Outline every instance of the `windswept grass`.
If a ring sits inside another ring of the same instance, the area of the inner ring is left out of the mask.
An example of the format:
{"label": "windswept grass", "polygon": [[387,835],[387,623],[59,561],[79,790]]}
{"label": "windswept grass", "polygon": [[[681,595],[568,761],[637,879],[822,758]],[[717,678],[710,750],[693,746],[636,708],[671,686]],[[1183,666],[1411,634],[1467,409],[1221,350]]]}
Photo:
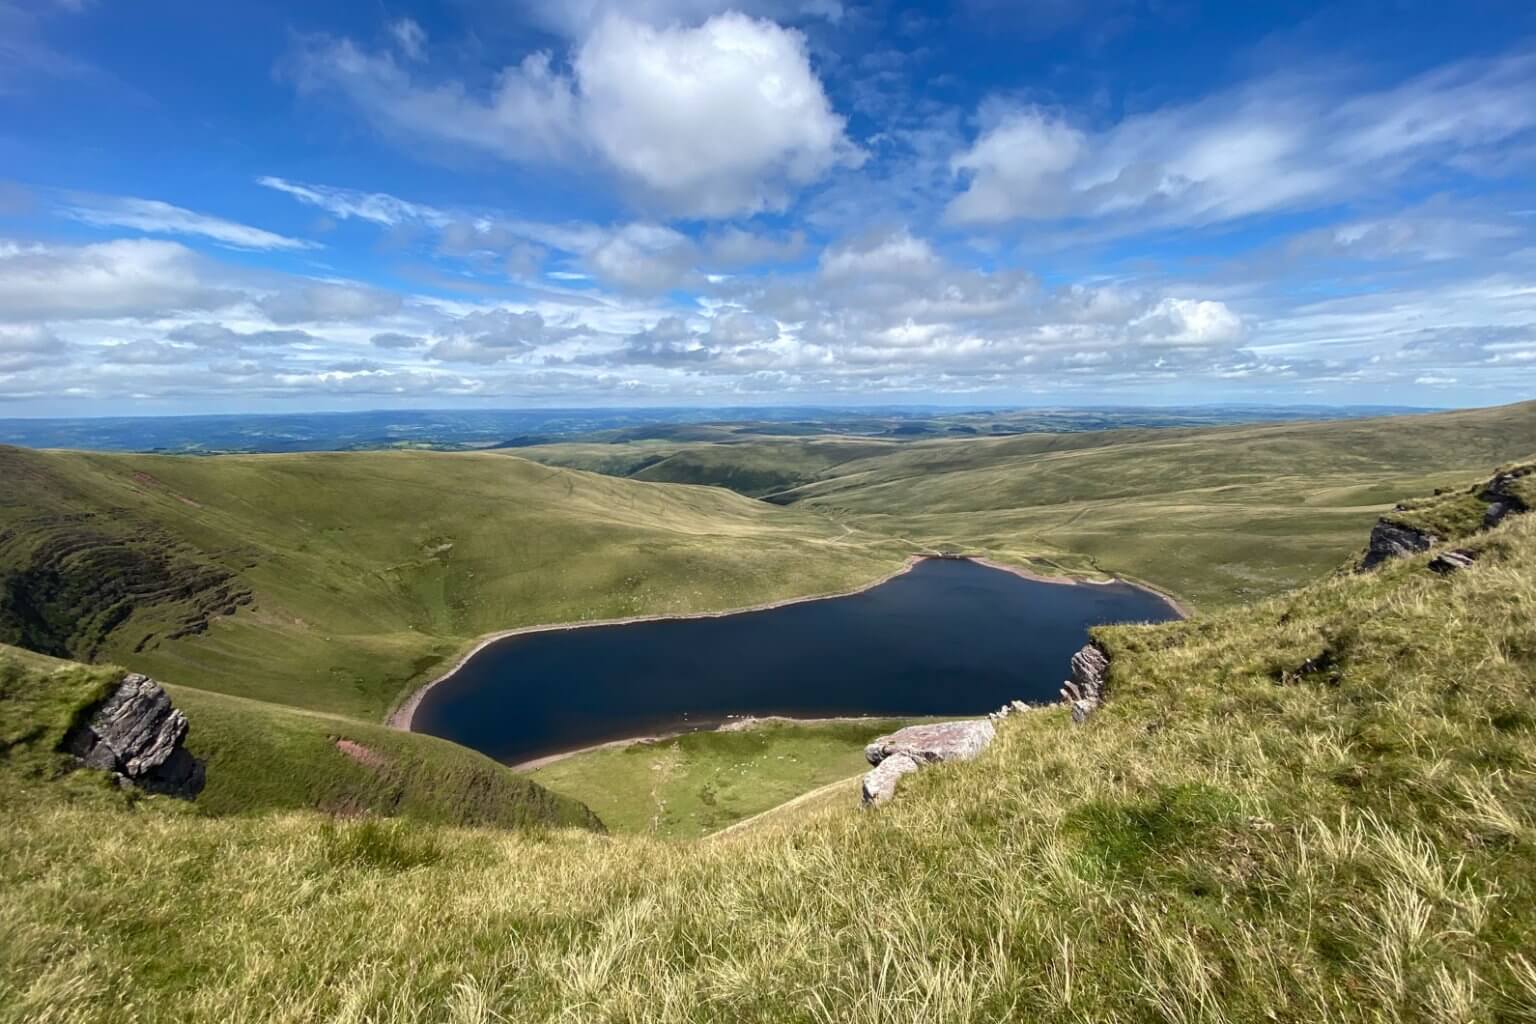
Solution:
{"label": "windswept grass", "polygon": [[1536,519],[1536,515],[1457,543],[1479,551],[1475,566],[1445,578],[1426,571],[1427,554],[1191,622],[1106,630],[1114,699],[1082,728],[1057,707],[1010,718],[982,758],[909,776],[895,802],[873,814],[821,803],[698,843],[561,833],[535,835],[375,821],[335,822],[311,814],[211,819],[157,813],[158,799],[133,812],[0,793],[8,828],[0,832],[0,1019],[191,1021],[1150,1021],[1510,1022],[1536,1018]]}

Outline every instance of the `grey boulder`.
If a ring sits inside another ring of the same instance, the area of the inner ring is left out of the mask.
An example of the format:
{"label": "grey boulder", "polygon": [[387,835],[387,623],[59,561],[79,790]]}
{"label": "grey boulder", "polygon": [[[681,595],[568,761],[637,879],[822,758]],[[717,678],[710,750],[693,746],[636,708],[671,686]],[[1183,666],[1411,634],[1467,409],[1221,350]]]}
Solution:
{"label": "grey boulder", "polygon": [[1402,526],[1383,519],[1378,521],[1372,530],[1366,555],[1360,564],[1360,570],[1369,570],[1391,559],[1424,551],[1434,546],[1438,539],[1434,535],[1414,528]]}
{"label": "grey boulder", "polygon": [[205,768],[183,746],[189,725],[183,712],[174,708],[164,689],[152,679],[139,674],[128,674],[87,721],[71,730],[64,738],[63,750],[81,759],[88,767],[112,772],[128,782],[146,790],[190,799],[200,792],[205,782]]}
{"label": "grey boulder", "polygon": [[992,721],[981,719],[909,726],[889,735],[878,738],[866,747],[866,758],[875,768],[865,776],[863,787],[864,806],[875,806],[888,800],[894,794],[898,778],[931,763],[970,760],[982,752],[996,735]]}
{"label": "grey boulder", "polygon": [[1080,724],[1102,704],[1108,689],[1107,675],[1109,667],[1109,659],[1106,653],[1095,644],[1089,643],[1073,655],[1070,664],[1070,679],[1063,684],[1061,695],[1071,708],[1074,722]]}

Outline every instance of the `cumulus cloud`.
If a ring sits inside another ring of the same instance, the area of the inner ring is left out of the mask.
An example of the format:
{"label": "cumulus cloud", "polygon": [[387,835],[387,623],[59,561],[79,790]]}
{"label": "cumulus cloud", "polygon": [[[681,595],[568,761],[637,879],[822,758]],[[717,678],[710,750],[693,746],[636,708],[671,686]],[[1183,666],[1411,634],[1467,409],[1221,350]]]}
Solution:
{"label": "cumulus cloud", "polygon": [[473,312],[457,320],[449,331],[440,336],[426,354],[437,361],[488,364],[505,361],[565,336],[570,333],[548,325],[539,313],[498,309]]}
{"label": "cumulus cloud", "polygon": [[0,320],[24,321],[56,318],[129,317],[158,315],[177,310],[210,310],[228,306],[242,299],[238,291],[211,284],[198,255],[178,243],[148,239],[133,239],[74,246],[10,243],[0,242]]}
{"label": "cumulus cloud", "polygon": [[728,11],[693,28],[671,23],[660,27],[617,14],[602,18],[572,53],[569,73],[557,67],[552,53],[536,52],[500,72],[489,90],[480,93],[460,81],[420,82],[390,54],[366,52],[350,40],[313,39],[295,60],[295,78],[302,89],[340,92],[384,131],[487,151],[507,160],[598,161],[646,201],[672,213],[712,218],[786,207],[795,189],[816,181],[837,164],[858,164],[862,154],[845,138],[844,119],[835,113],[811,65],[802,35],[772,22]]}
{"label": "cumulus cloud", "polygon": [[72,219],[98,227],[124,227],[148,233],[203,237],[232,248],[255,250],[298,250],[319,248],[317,243],[285,236],[262,229],[185,209],[162,201],[128,197],[94,196],[77,195],[64,205],[62,212]]}
{"label": "cumulus cloud", "polygon": [[65,361],[70,347],[44,326],[30,324],[15,326],[0,325],[0,373],[11,373],[59,364]]}
{"label": "cumulus cloud", "polygon": [[906,277],[930,275],[939,269],[939,260],[930,244],[904,230],[867,236],[831,246],[823,252],[820,262],[821,274],[833,280],[858,276],[881,277]]}
{"label": "cumulus cloud", "polygon": [[642,23],[660,26],[695,24],[713,16],[733,11],[781,22],[818,19],[834,22],[841,20],[845,11],[841,0],[536,0],[518,7],[545,28],[576,38],[584,37],[597,25],[612,15],[621,14]]}
{"label": "cumulus cloud", "polygon": [[1080,217],[1139,218],[1161,224],[1205,224],[1271,211],[1313,207],[1355,195],[1429,166],[1475,167],[1498,156],[1497,149],[1515,139],[1529,139],[1536,128],[1536,109],[1527,99],[1536,85],[1536,56],[1521,55],[1488,61],[1468,61],[1419,76],[1396,87],[1339,98],[1337,84],[1310,77],[1276,77],[1188,105],[1133,115],[1100,132],[1073,125],[1061,114],[1037,107],[989,107],[982,112],[986,127],[969,148],[953,157],[952,168],[965,185],[948,207],[949,220],[963,225]]}
{"label": "cumulus cloud", "polygon": [[249,347],[268,348],[313,343],[319,339],[303,330],[279,330],[261,329],[249,331],[239,331],[220,323],[208,322],[192,322],[172,329],[166,334],[170,340],[206,349],[234,350]]}

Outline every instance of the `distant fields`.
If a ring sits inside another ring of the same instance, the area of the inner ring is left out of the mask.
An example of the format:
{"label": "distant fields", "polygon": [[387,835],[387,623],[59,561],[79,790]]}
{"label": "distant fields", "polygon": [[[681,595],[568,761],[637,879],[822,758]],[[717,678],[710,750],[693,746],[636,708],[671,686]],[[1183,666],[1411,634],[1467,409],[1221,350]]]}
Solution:
{"label": "distant fields", "polygon": [[[600,445],[553,445],[527,450],[530,457],[656,480],[683,480],[732,487],[785,506],[818,511],[853,529],[889,535],[919,547],[964,550],[1047,571],[1114,573],[1154,583],[1203,608],[1216,608],[1279,592],[1329,571],[1357,547],[1372,520],[1399,497],[1466,483],[1486,467],[1536,453],[1536,402],[1490,409],[1373,419],[1190,428],[1148,428],[909,441],[783,437],[687,444],[647,441]],[[646,464],[624,469],[635,458]]]}

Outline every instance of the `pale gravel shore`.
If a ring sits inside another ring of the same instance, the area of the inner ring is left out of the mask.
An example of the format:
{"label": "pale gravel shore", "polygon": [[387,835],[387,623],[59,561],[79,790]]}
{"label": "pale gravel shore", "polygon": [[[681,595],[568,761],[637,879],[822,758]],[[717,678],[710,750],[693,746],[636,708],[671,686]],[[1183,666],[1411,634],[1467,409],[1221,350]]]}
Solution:
{"label": "pale gravel shore", "polygon": [[[1163,601],[1181,618],[1190,618],[1191,612],[1174,597],[1150,585],[1117,577],[1095,580],[1064,576],[1047,576],[1019,567],[993,561],[984,557],[913,554],[894,571],[860,586],[844,591],[784,599],[740,608],[703,612],[647,615],[520,627],[488,634],[480,639],[444,673],[419,687],[385,719],[388,727],[412,731],[415,713],[428,691],[449,679],[487,646],[509,637],[539,633],[651,622],[707,619],[772,610],[798,604],[855,596],[907,573],[920,562],[931,559],[966,560],[1037,582],[1060,585],[1100,585],[1122,582],[1153,594]],[[535,760],[514,767],[528,769],[588,750],[670,738],[679,733],[615,741]],[[796,721],[833,721],[828,719]]]}

